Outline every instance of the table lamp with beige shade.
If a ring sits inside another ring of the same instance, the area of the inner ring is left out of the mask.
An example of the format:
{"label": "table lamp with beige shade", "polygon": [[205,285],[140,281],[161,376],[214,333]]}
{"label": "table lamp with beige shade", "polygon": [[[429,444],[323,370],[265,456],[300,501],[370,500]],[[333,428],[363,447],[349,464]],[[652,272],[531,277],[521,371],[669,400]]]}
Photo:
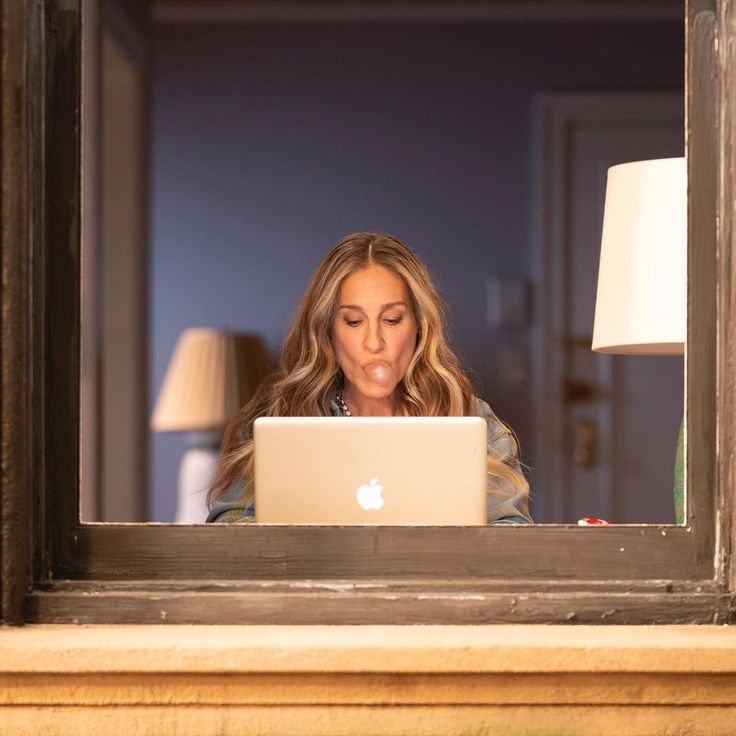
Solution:
{"label": "table lamp with beige shade", "polygon": [[152,414],[151,429],[161,432],[183,432],[187,448],[180,462],[175,523],[202,523],[207,518],[206,494],[214,479],[219,459],[219,448],[224,428],[241,407],[250,399],[257,385],[269,370],[268,362],[261,341],[252,335],[239,335],[211,328],[191,328],[182,332],[177,342]]}
{"label": "table lamp with beige shade", "polygon": [[[611,167],[608,171],[592,349],[597,352],[635,355],[683,355],[686,337],[687,261],[687,174],[685,158],[670,158],[627,163]],[[677,523],[684,523],[684,494],[683,429],[681,425],[676,455],[674,478],[675,515]]]}

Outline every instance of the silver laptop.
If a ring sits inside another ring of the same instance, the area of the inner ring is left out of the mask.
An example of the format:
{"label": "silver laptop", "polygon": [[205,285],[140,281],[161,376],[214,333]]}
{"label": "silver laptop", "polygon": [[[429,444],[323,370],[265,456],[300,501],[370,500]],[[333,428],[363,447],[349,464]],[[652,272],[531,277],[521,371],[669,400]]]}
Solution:
{"label": "silver laptop", "polygon": [[487,427],[485,419],[477,417],[351,417],[324,418],[259,418],[254,422],[256,522],[264,523],[313,524],[458,525],[485,525],[487,521],[486,477]]}

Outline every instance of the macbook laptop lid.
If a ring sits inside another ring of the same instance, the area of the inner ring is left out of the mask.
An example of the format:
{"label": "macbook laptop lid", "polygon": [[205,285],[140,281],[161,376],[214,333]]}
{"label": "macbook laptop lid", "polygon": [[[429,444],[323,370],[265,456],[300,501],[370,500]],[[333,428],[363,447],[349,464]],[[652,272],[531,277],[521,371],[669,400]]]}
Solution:
{"label": "macbook laptop lid", "polygon": [[486,470],[487,428],[485,419],[477,417],[359,417],[279,418],[263,417],[254,422],[256,522],[265,523],[316,524],[485,525],[487,520]]}

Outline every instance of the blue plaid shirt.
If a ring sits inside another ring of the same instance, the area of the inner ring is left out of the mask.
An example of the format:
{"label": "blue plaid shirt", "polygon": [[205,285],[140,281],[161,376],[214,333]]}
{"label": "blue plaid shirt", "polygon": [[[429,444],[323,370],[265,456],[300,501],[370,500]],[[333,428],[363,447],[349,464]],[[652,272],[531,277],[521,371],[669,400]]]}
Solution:
{"label": "blue plaid shirt", "polygon": [[[533,523],[528,510],[528,492],[524,489],[520,490],[501,478],[488,477],[488,524],[528,524]],[[246,488],[245,478],[240,477],[213,503],[206,522],[225,523],[246,523],[255,521],[255,505],[253,500],[246,504],[245,499],[252,496],[252,488]],[[475,415],[486,419],[488,426],[488,451],[491,456],[515,469],[521,478],[523,476],[514,448],[514,442],[507,428],[500,422],[487,403],[475,397]],[[335,402],[330,401],[330,411],[332,416],[345,416]]]}

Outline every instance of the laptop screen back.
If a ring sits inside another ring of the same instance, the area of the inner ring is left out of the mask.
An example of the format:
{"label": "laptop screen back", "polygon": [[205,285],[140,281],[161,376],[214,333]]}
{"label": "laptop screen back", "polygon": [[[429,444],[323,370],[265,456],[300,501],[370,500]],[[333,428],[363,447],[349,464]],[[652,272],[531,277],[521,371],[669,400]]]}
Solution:
{"label": "laptop screen back", "polygon": [[484,419],[476,417],[363,417],[275,418],[258,418],[254,423],[256,520],[262,523],[316,524],[485,525],[487,520],[486,471],[487,426]]}

